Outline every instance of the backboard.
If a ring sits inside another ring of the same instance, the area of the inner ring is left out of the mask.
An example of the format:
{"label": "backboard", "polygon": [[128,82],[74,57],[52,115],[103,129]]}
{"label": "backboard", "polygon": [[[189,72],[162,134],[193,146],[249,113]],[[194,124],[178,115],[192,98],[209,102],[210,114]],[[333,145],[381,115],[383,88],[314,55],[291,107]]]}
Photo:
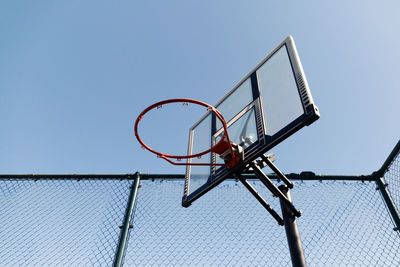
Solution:
{"label": "backboard", "polygon": [[[303,127],[309,125],[319,118],[319,112],[313,101],[300,60],[298,56],[293,38],[289,35],[215,105],[227,122],[229,136],[232,142],[240,145],[244,150],[244,158],[242,163],[230,169],[226,167],[214,166],[187,166],[184,194],[181,204],[185,207],[189,206],[192,202],[233,174],[242,171],[251,162]],[[208,112],[195,123],[190,129],[189,134],[188,155],[192,155],[209,148],[218,141],[223,132],[222,126],[212,113]],[[215,152],[199,158],[187,159],[192,163],[223,163],[222,159]]]}

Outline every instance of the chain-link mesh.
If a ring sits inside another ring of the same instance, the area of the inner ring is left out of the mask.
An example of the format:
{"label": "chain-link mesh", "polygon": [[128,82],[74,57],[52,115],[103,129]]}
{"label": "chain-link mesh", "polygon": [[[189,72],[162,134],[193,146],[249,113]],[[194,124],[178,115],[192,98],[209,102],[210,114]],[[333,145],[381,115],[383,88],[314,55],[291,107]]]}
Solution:
{"label": "chain-link mesh", "polygon": [[390,164],[384,175],[385,180],[388,185],[388,190],[390,193],[395,205],[397,206],[397,211],[400,212],[400,152],[399,150]]}
{"label": "chain-link mesh", "polygon": [[[184,208],[180,206],[184,183],[183,179],[142,180],[137,200],[124,261],[124,266],[292,266],[284,228],[280,226],[246,189],[239,181],[227,180],[193,203],[192,207]],[[36,181],[32,179],[16,179],[0,180],[0,266],[111,266],[117,251],[132,181],[115,179],[85,179],[78,181],[76,177],[69,180],[44,179]],[[306,259],[309,266],[400,266],[400,239],[393,226],[386,204],[374,181],[296,181],[296,186],[290,191],[295,206],[303,211],[303,215],[297,219]],[[398,153],[388,167],[384,177],[395,205],[399,206],[400,172]],[[251,184],[280,215],[279,199],[273,197],[263,184],[255,180],[250,180]]]}
{"label": "chain-link mesh", "polygon": [[107,180],[37,180],[0,180],[0,266],[110,266],[113,262],[120,234],[120,227],[123,221],[131,181]]}
{"label": "chain-link mesh", "polygon": [[[280,226],[240,183],[233,181],[226,181],[209,192],[187,209],[180,207],[183,185],[183,181],[171,180],[156,180],[155,182],[143,181],[125,261],[126,266],[191,266],[196,265],[231,266],[290,266],[291,262],[284,228]],[[391,220],[374,182],[335,182],[299,181],[291,192],[294,205],[303,211],[303,215],[298,219],[298,223],[307,262],[311,266],[398,266],[400,262],[400,240],[392,229]],[[273,198],[260,182],[250,182],[280,214],[279,201]]]}

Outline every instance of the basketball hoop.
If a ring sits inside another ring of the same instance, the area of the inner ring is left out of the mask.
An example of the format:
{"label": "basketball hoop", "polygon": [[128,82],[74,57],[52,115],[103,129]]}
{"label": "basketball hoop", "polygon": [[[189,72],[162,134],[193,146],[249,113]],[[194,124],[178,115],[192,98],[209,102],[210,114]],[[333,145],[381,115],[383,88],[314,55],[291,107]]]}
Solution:
{"label": "basketball hoop", "polygon": [[[136,137],[139,142],[142,146],[142,148],[146,149],[155,154],[159,157],[174,165],[183,165],[206,166],[223,166],[232,167],[236,166],[239,162],[241,156],[237,153],[238,149],[235,149],[235,144],[231,143],[228,134],[226,121],[218,110],[214,107],[206,103],[197,100],[189,99],[170,99],[168,100],[160,101],[148,107],[140,113],[136,120],[134,127]],[[208,111],[213,113],[222,124],[224,129],[223,135],[220,141],[215,144],[214,146],[209,149],[199,153],[191,155],[171,155],[162,153],[155,150],[146,145],[141,139],[138,133],[138,127],[139,123],[147,112],[155,108],[160,109],[163,105],[173,103],[178,103],[180,102],[186,105],[189,103],[195,104],[206,107]],[[211,152],[216,153],[223,156],[229,160],[225,160],[225,164],[213,163],[207,163],[175,162],[177,161],[181,161],[182,159],[199,158],[203,155]],[[175,159],[176,161],[172,161]]]}

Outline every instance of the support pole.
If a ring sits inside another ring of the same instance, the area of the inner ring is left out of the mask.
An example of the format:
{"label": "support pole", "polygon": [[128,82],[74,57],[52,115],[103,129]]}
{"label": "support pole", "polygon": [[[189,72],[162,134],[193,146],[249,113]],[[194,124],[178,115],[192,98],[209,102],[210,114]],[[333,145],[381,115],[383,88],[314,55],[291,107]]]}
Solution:
{"label": "support pole", "polygon": [[395,226],[394,230],[400,231],[400,218],[398,210],[397,210],[392,198],[391,197],[389,193],[386,189],[387,184],[384,184],[383,180],[382,178],[378,178],[376,181],[377,187],[378,185],[377,189],[379,189],[387,207],[393,219],[393,221],[396,227]]}
{"label": "support pole", "polygon": [[133,211],[134,207],[140,180],[140,174],[141,173],[137,172],[134,177],[134,181],[131,187],[130,193],[128,201],[124,220],[124,224],[122,227],[122,229],[116,255],[113,266],[118,267],[122,266],[122,262],[124,257],[126,248],[128,235],[131,222],[133,218]]}
{"label": "support pole", "polygon": [[[295,217],[293,213],[281,198],[280,201],[282,211],[282,215],[284,222],[286,234],[292,262],[293,267],[303,267],[307,266],[306,263],[302,245],[300,236]],[[291,201],[290,193],[288,187],[284,185],[279,186],[280,191],[284,194],[289,201]]]}

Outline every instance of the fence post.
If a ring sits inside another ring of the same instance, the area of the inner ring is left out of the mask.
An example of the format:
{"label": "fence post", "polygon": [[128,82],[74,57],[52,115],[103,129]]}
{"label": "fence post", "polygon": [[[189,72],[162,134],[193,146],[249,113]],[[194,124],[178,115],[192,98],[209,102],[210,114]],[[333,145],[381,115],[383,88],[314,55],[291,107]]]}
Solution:
{"label": "fence post", "polygon": [[377,189],[380,190],[381,194],[390,213],[396,226],[394,229],[395,230],[400,231],[400,217],[392,198],[386,189],[387,184],[384,184],[383,180],[382,178],[378,178],[376,181],[377,187],[378,185]]}
{"label": "fence post", "polygon": [[133,211],[135,204],[138,189],[140,180],[140,174],[141,173],[137,172],[135,174],[134,181],[130,188],[130,193],[128,201],[124,220],[124,224],[122,227],[122,229],[116,254],[113,266],[118,267],[122,266],[122,262],[125,255],[126,248],[128,235],[131,221],[133,218]]}
{"label": "fence post", "polygon": [[385,174],[389,169],[391,165],[399,154],[400,152],[400,140],[399,140],[379,170],[373,173],[372,175],[375,179],[377,186],[377,190],[380,190],[381,194],[396,227],[394,229],[400,232],[400,218],[399,211],[390,194],[387,189],[387,185],[384,181],[383,178]]}

